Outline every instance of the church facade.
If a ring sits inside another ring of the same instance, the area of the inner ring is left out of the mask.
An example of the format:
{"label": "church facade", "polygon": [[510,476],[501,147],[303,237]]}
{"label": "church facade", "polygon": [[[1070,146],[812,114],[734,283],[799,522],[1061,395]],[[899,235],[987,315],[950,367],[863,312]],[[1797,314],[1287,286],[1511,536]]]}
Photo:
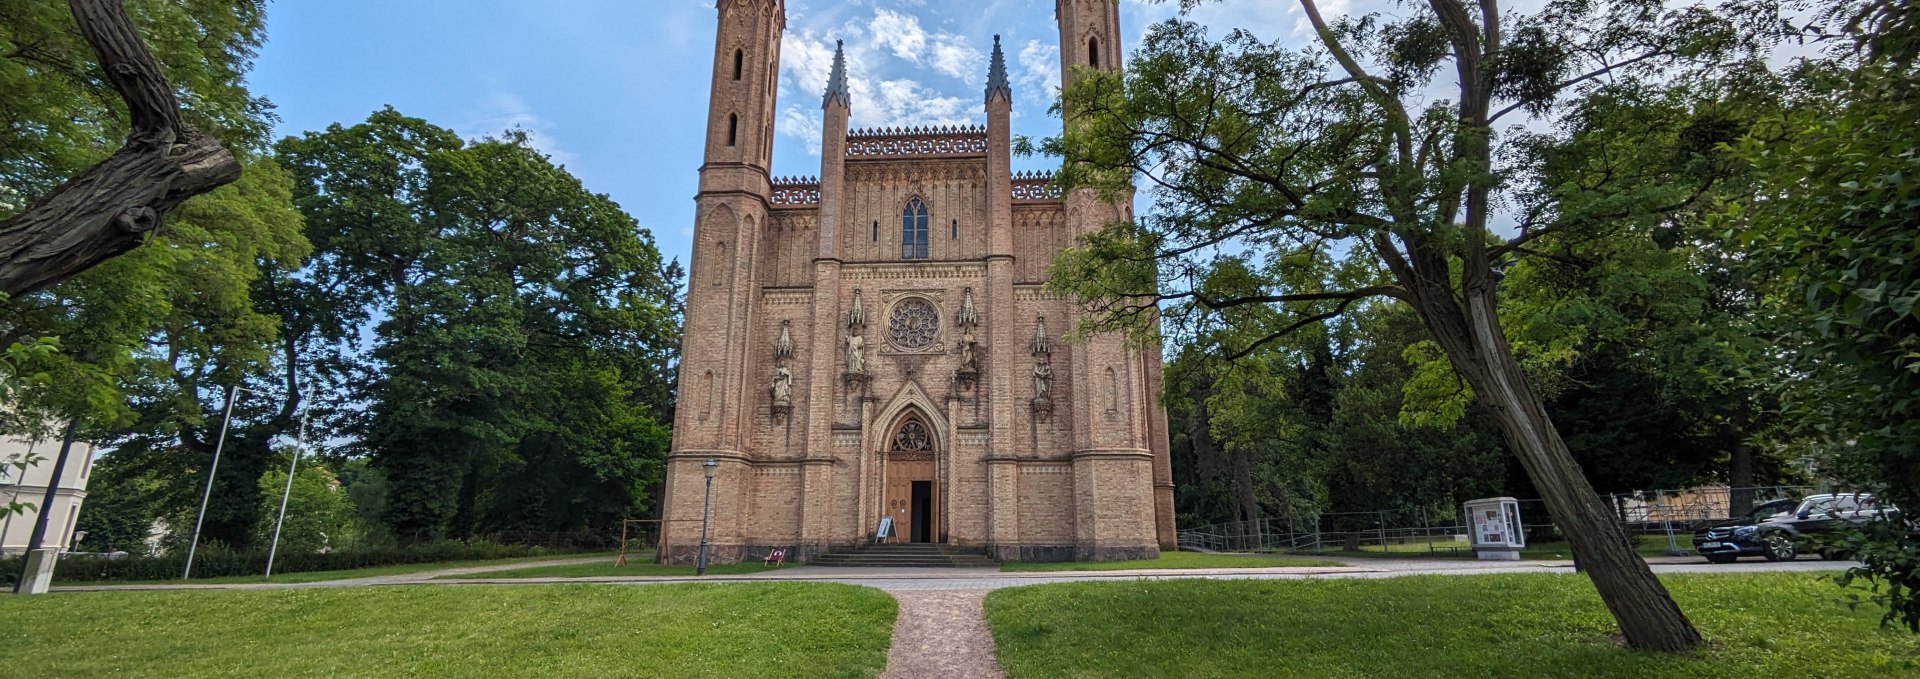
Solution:
{"label": "church facade", "polygon": [[[999,560],[1091,560],[1149,558],[1174,547],[1173,500],[1159,351],[1130,345],[1118,334],[1068,340],[1080,307],[1046,287],[1052,257],[1079,235],[1130,215],[1130,206],[1105,202],[1088,190],[1059,195],[1046,176],[1010,170],[1011,87],[995,37],[981,127],[851,130],[845,59],[837,53],[825,97],[820,176],[791,180],[770,176],[779,57],[785,14],[783,0],[718,0],[719,26],[699,191],[673,441],[667,469],[662,560],[693,561],[706,512],[710,562],[749,560],[781,547],[791,560],[872,542],[930,542],[977,548]],[[1063,71],[1120,68],[1116,0],[1057,0]]]}

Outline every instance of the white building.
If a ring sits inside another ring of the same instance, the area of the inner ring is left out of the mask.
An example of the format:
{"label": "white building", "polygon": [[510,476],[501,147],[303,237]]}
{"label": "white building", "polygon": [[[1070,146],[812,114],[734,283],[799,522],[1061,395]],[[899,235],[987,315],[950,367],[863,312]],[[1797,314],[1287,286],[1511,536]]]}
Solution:
{"label": "white building", "polygon": [[[0,518],[0,553],[10,554],[23,553],[27,548],[59,453],[60,439],[36,441],[0,435],[0,504],[24,503],[37,508]],[[73,542],[78,513],[86,496],[86,487],[95,455],[95,446],[81,441],[75,441],[51,507],[50,521],[43,546],[65,551]],[[43,458],[22,474],[15,463],[30,456]]]}

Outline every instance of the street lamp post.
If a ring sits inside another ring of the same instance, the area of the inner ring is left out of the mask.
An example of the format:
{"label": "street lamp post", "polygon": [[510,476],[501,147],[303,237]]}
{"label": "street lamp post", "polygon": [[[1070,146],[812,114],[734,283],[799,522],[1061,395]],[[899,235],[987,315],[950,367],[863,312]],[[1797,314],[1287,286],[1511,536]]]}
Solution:
{"label": "street lamp post", "polygon": [[309,409],[303,404],[301,422],[299,433],[293,453],[282,498],[274,526],[273,536],[263,578],[270,579],[289,499],[298,462],[305,448]]}
{"label": "street lamp post", "polygon": [[183,580],[189,579],[212,487],[230,423],[232,408],[239,391],[254,391],[235,385],[229,389],[221,431],[211,463],[198,512],[183,573]]}
{"label": "street lamp post", "polygon": [[702,517],[702,530],[697,559],[696,575],[704,575],[707,560],[708,538],[708,521],[711,502],[712,483],[718,466],[717,460],[709,457],[702,465],[705,481],[705,488]]}

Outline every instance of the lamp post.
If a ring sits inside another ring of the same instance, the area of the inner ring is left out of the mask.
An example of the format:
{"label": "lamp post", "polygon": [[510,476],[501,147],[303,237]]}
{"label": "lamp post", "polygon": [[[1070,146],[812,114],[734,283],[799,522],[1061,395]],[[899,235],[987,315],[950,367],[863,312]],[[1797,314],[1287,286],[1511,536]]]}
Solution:
{"label": "lamp post", "polygon": [[703,575],[707,561],[708,535],[708,523],[711,500],[712,483],[718,467],[717,461],[710,457],[702,465],[705,481],[705,488],[702,517],[702,531],[697,558],[696,575]]}
{"label": "lamp post", "polygon": [[274,525],[273,536],[263,578],[270,579],[290,495],[299,459],[306,446],[306,438],[309,410],[303,399],[302,417],[297,440],[288,472],[282,499]]}
{"label": "lamp post", "polygon": [[183,573],[183,580],[189,579],[201,530],[217,468],[228,432],[233,405],[239,391],[254,391],[235,385],[229,389],[221,431],[211,463],[192,535]]}

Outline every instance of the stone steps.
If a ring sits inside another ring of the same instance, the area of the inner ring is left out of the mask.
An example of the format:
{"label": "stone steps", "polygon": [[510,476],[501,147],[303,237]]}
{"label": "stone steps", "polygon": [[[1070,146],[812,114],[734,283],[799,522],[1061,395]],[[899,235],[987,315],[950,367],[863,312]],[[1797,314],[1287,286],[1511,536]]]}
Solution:
{"label": "stone steps", "polygon": [[922,543],[864,545],[850,550],[838,551],[814,557],[808,561],[808,565],[842,567],[936,567],[949,568],[972,567],[996,567],[997,563],[976,550],[940,544]]}

